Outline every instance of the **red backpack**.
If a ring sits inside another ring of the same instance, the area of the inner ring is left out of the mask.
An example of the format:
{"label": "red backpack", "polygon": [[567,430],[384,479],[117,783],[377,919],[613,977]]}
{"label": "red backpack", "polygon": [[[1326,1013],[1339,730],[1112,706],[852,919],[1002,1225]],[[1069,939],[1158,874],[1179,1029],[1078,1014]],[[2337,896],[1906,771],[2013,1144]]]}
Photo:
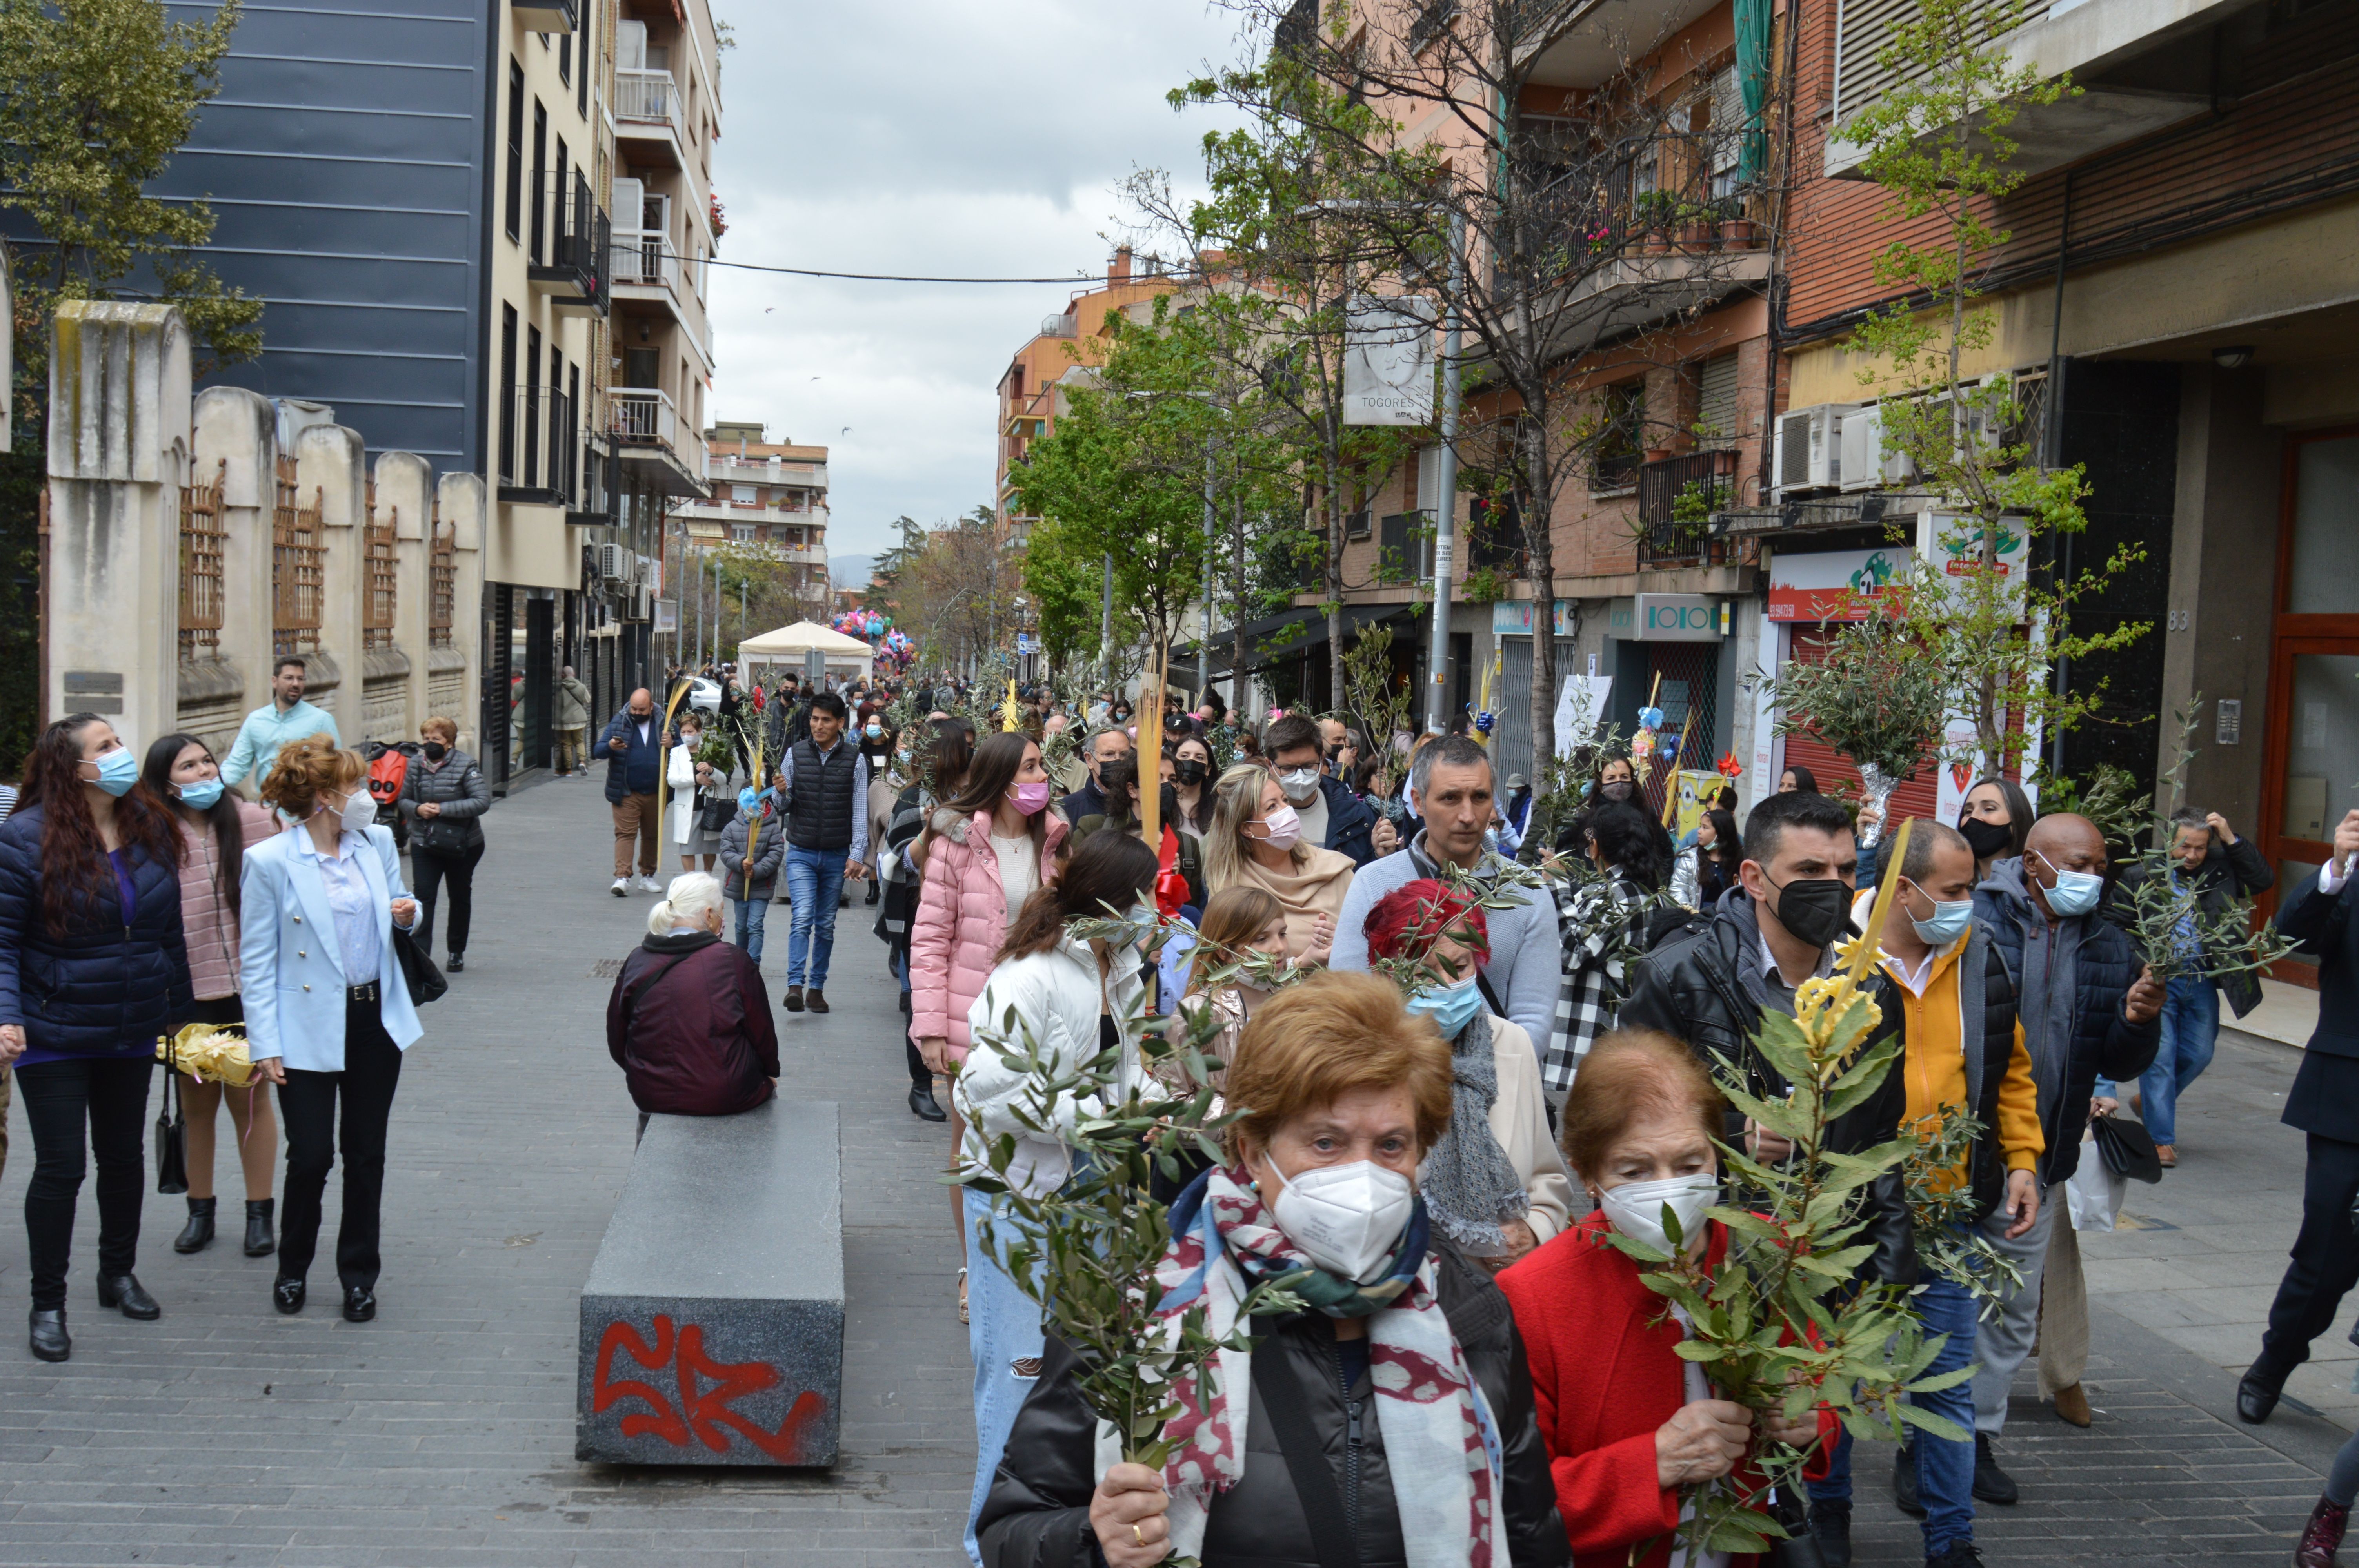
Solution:
{"label": "red backpack", "polygon": [[387,746],[371,764],[367,775],[369,793],[381,810],[394,808],[402,792],[406,779],[408,757],[400,749]]}

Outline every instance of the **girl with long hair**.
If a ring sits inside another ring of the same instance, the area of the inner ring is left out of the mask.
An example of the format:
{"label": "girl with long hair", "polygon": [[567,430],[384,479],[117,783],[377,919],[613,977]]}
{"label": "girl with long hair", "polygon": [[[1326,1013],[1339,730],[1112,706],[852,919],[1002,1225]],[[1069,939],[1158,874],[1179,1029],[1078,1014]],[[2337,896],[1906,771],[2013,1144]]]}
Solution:
{"label": "girl with long hair", "polygon": [[[190,734],[171,734],[152,742],[144,758],[140,783],[148,795],[168,804],[182,838],[178,867],[182,922],[195,1002],[180,1022],[241,1027],[245,1020],[238,990],[240,883],[245,849],[278,831],[269,814],[223,789],[218,762],[203,740]],[[201,1251],[215,1236],[214,1173],[217,1112],[227,1099],[245,1180],[245,1224],[243,1246],[246,1257],[262,1257],[275,1251],[273,1180],[279,1140],[277,1112],[259,1078],[236,1090],[182,1073],[176,1087],[185,1112],[189,1218],[172,1246],[181,1255]]]}
{"label": "girl with long hair", "polygon": [[1709,912],[1723,892],[1738,884],[1738,869],[1744,858],[1743,845],[1732,812],[1714,806],[1701,815],[1695,844],[1680,853],[1672,874],[1672,900],[1689,909]]}
{"label": "girl with long hair", "polygon": [[77,1200],[88,1162],[97,1164],[99,1304],[142,1322],[160,1317],[160,1308],[134,1274],[145,1178],[142,1134],[157,1039],[177,1025],[192,1005],[179,875],[182,837],[169,808],[141,785],[139,762],[105,719],[84,711],[49,723],[31,749],[19,806],[0,827],[0,1067],[13,1065],[35,1147],[35,1169],[27,1192],[32,1352],[41,1361],[65,1361],[71,1354],[64,1305]]}
{"label": "girl with long hair", "polygon": [[1182,833],[1201,838],[1210,828],[1214,801],[1212,775],[1212,752],[1205,740],[1191,736],[1180,740],[1170,749],[1173,766],[1171,788],[1179,807],[1173,821]]}

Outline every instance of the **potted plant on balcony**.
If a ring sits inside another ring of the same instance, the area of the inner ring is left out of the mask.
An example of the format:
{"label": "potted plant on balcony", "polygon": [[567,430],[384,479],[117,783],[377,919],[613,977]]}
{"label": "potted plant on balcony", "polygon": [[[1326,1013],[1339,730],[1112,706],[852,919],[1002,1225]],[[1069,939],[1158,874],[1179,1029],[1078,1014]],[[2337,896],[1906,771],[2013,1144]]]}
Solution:
{"label": "potted plant on balcony", "polygon": [[1679,221],[1680,203],[1671,192],[1656,190],[1640,193],[1634,201],[1634,225],[1643,235],[1642,247],[1647,254],[1669,254],[1673,248],[1673,234]]}
{"label": "potted plant on balcony", "polygon": [[1706,252],[1718,248],[1720,241],[1719,222],[1713,208],[1709,203],[1681,202],[1679,206],[1679,248],[1690,253]]}

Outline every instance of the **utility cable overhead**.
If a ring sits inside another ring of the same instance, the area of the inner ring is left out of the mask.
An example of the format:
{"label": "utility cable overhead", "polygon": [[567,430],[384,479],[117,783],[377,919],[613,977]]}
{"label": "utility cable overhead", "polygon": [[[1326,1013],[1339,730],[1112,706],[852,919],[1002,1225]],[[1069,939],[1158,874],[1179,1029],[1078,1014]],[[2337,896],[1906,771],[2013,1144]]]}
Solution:
{"label": "utility cable overhead", "polygon": [[[691,258],[666,253],[667,258],[686,265],[699,265],[819,278],[862,281],[882,281],[927,284],[984,285],[1029,285],[1101,283],[1117,281],[1110,275],[1071,275],[1044,277],[969,277],[864,274],[724,261],[717,257]],[[1151,276],[1169,276],[1169,273],[1137,276],[1120,281],[1145,281]]]}

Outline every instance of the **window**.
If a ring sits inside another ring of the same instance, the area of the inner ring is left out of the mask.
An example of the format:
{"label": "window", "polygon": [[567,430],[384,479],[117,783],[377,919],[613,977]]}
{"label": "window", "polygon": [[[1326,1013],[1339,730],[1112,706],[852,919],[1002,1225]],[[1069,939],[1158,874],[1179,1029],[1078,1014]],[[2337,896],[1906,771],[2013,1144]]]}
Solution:
{"label": "window", "polygon": [[498,476],[502,483],[512,482],[515,470],[516,417],[516,414],[514,389],[516,367],[518,316],[513,306],[503,305],[499,391]]}
{"label": "window", "polygon": [[596,58],[592,47],[592,36],[596,0],[582,0],[581,26],[582,43],[581,47],[582,69],[576,82],[577,110],[586,120],[588,114],[588,102],[590,81]]}
{"label": "window", "polygon": [[735,484],[732,486],[731,499],[734,505],[757,505],[759,502],[758,487],[747,484]]}
{"label": "window", "polygon": [[1705,447],[1733,446],[1737,437],[1738,355],[1733,351],[1704,361],[1699,374],[1698,445]]}
{"label": "window", "polygon": [[523,443],[522,482],[528,487],[538,483],[541,428],[540,360],[542,335],[538,327],[528,324],[526,329],[525,365],[527,380],[522,404],[524,424]]}
{"label": "window", "polygon": [[520,64],[512,56],[509,78],[509,98],[507,133],[507,175],[505,211],[506,231],[511,241],[519,239],[521,232],[524,172],[523,142],[525,76]]}
{"label": "window", "polygon": [[1644,381],[1633,381],[1604,387],[1598,408],[1603,423],[1596,444],[1593,468],[1592,490],[1618,490],[1635,485],[1642,460],[1646,400]]}
{"label": "window", "polygon": [[755,538],[755,526],[748,524],[733,524],[732,531],[734,541],[742,544],[751,544]]}
{"label": "window", "polygon": [[562,263],[566,257],[574,254],[567,243],[569,235],[577,232],[570,211],[569,191],[569,149],[563,136],[555,137],[554,179],[549,189],[555,236],[556,259]]}
{"label": "window", "polygon": [[[559,43],[559,75],[560,81],[570,85],[571,81],[571,35],[562,35]],[[547,35],[543,35],[545,43]]]}
{"label": "window", "polygon": [[[568,415],[565,432],[566,449],[570,469],[577,462],[581,446],[582,414],[581,395],[581,369],[578,363],[568,368]],[[567,489],[571,492],[575,492],[579,472],[569,472]]]}
{"label": "window", "polygon": [[536,99],[533,105],[533,124],[531,167],[532,185],[528,253],[532,264],[539,265],[544,257],[545,221],[546,161],[549,130],[546,108]]}

